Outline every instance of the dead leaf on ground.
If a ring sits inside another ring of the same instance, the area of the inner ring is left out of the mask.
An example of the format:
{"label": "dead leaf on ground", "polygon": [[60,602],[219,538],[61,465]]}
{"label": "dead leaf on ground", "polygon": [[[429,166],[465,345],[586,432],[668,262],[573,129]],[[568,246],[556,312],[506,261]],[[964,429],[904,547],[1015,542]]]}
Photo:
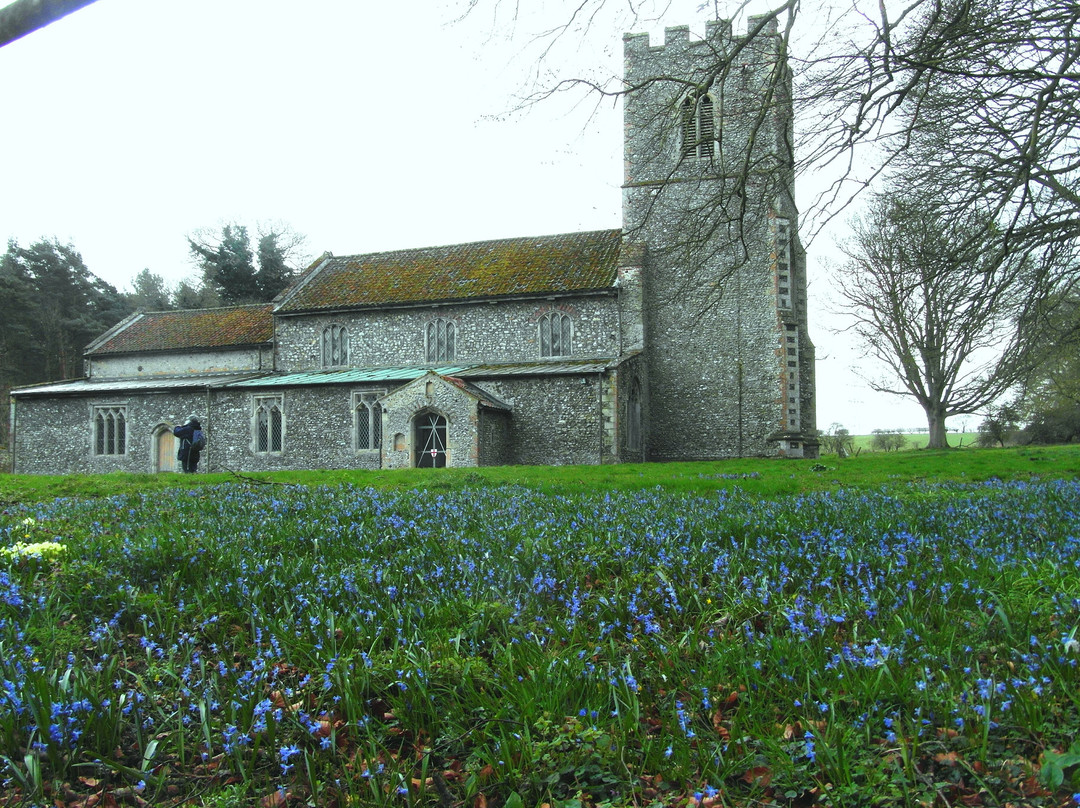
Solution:
{"label": "dead leaf on ground", "polygon": [[263,797],[260,801],[260,808],[280,808],[286,804],[287,794],[283,793],[280,789],[277,789]]}

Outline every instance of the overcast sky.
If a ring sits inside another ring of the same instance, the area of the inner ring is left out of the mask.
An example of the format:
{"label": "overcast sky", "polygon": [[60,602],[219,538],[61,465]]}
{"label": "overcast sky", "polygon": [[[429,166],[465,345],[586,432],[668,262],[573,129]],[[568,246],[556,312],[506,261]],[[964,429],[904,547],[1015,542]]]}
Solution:
{"label": "overcast sky", "polygon": [[[194,274],[185,237],[203,229],[219,230],[224,223],[285,225],[307,238],[307,255],[359,253],[497,238],[619,227],[621,218],[621,108],[599,98],[564,95],[516,112],[518,98],[556,74],[612,81],[622,72],[622,26],[649,32],[660,45],[664,25],[688,24],[698,33],[713,13],[698,0],[673,0],[663,20],[596,19],[588,33],[569,36],[540,64],[530,35],[564,18],[571,2],[533,2],[529,19],[512,19],[513,3],[484,0],[462,21],[466,0],[379,3],[350,0],[98,0],[90,6],[0,49],[0,155],[0,238],[27,245],[41,236],[73,243],[92,272],[123,291],[144,267],[173,283]],[[829,245],[818,240],[809,255],[811,336],[818,348],[818,427],[840,421],[854,431],[926,425],[919,407],[872,393],[851,369],[861,361],[857,350],[829,330],[837,321],[825,311],[830,291],[819,258]]]}

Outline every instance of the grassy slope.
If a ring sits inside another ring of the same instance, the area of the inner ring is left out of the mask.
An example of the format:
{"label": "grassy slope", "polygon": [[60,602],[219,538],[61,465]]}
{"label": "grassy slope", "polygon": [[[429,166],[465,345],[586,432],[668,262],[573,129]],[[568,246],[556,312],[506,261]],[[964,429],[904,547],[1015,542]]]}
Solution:
{"label": "grassy slope", "polygon": [[233,483],[247,485],[274,484],[331,485],[349,483],[366,487],[450,489],[515,483],[548,492],[578,491],[584,488],[630,490],[657,487],[676,492],[742,488],[765,498],[840,488],[871,489],[916,482],[976,482],[994,478],[1009,480],[1037,477],[1070,478],[1080,476],[1080,446],[1065,446],[937,452],[909,451],[888,454],[868,452],[843,460],[828,455],[820,460],[738,459],[709,462],[556,467],[516,466],[469,469],[362,471],[351,470],[284,472],[244,475],[221,473],[184,477],[173,474],[145,475],[126,474],[41,476],[0,475],[0,506],[8,502],[42,501],[59,497],[101,496],[141,491]]}

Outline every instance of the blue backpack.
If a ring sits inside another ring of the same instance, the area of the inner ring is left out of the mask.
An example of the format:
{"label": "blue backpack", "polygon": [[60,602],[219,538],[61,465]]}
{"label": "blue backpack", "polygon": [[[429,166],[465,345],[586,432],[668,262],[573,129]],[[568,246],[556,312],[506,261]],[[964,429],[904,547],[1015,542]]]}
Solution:
{"label": "blue backpack", "polygon": [[204,433],[201,429],[194,430],[190,446],[191,451],[200,452],[204,450],[206,445],[206,441]]}

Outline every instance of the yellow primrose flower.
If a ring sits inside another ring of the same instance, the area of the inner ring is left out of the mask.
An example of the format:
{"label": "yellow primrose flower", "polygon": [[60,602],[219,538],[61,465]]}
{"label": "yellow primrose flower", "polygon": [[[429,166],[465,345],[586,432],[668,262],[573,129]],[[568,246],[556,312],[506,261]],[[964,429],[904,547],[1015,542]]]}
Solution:
{"label": "yellow primrose flower", "polygon": [[33,543],[17,542],[9,548],[0,548],[0,553],[12,560],[22,558],[50,559],[59,557],[66,552],[67,547],[57,542],[49,541],[42,541]]}

